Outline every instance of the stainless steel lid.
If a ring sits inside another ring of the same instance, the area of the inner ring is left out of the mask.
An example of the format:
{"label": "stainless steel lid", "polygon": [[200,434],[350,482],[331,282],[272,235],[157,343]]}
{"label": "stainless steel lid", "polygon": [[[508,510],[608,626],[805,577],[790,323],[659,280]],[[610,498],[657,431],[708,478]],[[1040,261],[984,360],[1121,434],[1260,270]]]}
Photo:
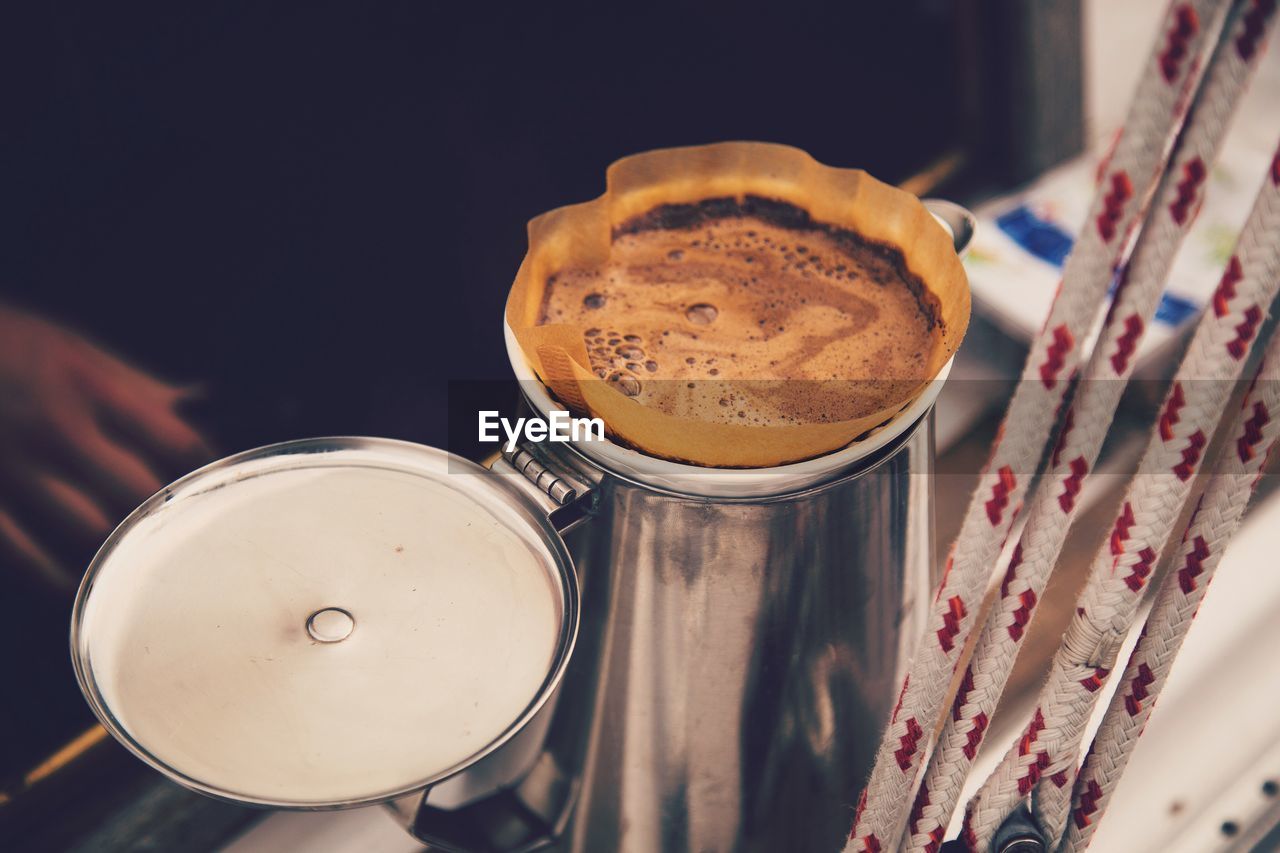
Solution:
{"label": "stainless steel lid", "polygon": [[577,588],[569,559],[557,534],[528,499],[484,469],[432,448],[381,439],[339,438],[291,442],[234,455],[183,478],[139,507],[107,540],[86,574],[73,611],[72,656],[81,687],[103,724],[139,757],[186,786],[232,801],[295,808],[341,807],[387,800],[444,779],[489,753],[517,731],[547,698],[567,662],[577,630]]}

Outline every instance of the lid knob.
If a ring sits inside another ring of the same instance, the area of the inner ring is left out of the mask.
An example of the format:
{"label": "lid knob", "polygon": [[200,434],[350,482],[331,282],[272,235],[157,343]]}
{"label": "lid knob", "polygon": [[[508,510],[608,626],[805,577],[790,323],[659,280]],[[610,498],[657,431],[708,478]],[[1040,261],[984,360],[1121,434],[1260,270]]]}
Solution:
{"label": "lid knob", "polygon": [[351,613],[343,609],[335,607],[330,607],[313,612],[307,620],[306,627],[308,634],[316,641],[322,643],[334,643],[343,641],[350,636],[355,626],[355,621]]}

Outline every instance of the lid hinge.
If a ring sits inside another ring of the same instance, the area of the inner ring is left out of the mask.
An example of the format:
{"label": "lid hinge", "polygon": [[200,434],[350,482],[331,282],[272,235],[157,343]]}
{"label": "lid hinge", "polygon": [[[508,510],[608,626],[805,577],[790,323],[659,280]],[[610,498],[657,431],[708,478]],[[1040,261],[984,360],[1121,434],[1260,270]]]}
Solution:
{"label": "lid hinge", "polygon": [[501,458],[494,463],[491,470],[502,474],[505,467],[517,486],[532,497],[547,514],[557,532],[564,533],[589,517],[594,506],[594,495],[591,486],[561,471],[554,470],[527,449],[522,447],[502,452]]}
{"label": "lid hinge", "polygon": [[552,471],[537,459],[526,449],[517,447],[513,450],[504,450],[501,457],[560,506],[567,504],[577,497],[581,488],[580,484],[572,484],[564,477]]}

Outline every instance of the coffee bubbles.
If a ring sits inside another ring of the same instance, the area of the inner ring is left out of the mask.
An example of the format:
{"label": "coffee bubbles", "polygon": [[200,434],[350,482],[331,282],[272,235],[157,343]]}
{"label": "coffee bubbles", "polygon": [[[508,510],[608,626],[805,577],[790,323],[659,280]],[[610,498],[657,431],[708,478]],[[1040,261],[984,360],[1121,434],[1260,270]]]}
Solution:
{"label": "coffee bubbles", "polygon": [[609,375],[608,380],[611,384],[615,385],[619,391],[629,397],[633,397],[638,396],[641,390],[640,382],[634,376],[618,372]]}
{"label": "coffee bubbles", "polygon": [[686,317],[691,324],[703,326],[708,325],[715,321],[718,311],[715,306],[707,303],[699,303],[689,307],[685,313]]}
{"label": "coffee bubbles", "polygon": [[665,218],[660,208],[616,229],[608,263],[596,268],[564,268],[548,279],[539,322],[581,327],[591,370],[621,393],[664,412],[722,422],[775,425],[849,420],[893,403],[923,380],[934,341],[937,307],[926,287],[906,269],[899,250],[814,222],[799,208],[776,220],[741,213],[720,202],[710,215],[686,210]]}
{"label": "coffee bubbles", "polygon": [[651,374],[658,372],[659,364],[655,359],[649,358],[642,344],[644,339],[639,335],[591,327],[583,333],[593,371],[597,377],[606,380],[618,390],[631,398],[638,396],[642,388],[638,377],[646,373]]}

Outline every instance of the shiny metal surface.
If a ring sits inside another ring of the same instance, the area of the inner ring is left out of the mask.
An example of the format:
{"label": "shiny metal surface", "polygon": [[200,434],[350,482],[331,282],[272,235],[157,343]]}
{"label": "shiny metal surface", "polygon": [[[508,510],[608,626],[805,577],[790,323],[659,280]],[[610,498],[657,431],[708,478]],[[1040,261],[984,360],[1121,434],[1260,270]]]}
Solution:
{"label": "shiny metal surface", "polygon": [[286,442],[236,454],[186,476],[147,500],[110,535],[87,572],[72,613],[71,660],[86,699],[107,730],[138,757],[180,784],[217,798],[250,805],[312,809],[341,808],[387,801],[453,775],[530,731],[566,669],[577,633],[578,591],[568,554],[543,505],[488,470],[433,448],[387,439],[340,437]]}
{"label": "shiny metal surface", "polygon": [[[829,851],[839,849],[852,820],[855,797],[868,772],[913,640],[925,620],[934,567],[932,484],[934,403],[950,364],[897,418],[840,451],[800,463],[755,470],[714,470],[657,459],[607,441],[526,447],[518,464],[538,489],[558,476],[582,485],[568,501],[543,501],[563,535],[578,574],[582,603],[579,643],[558,691],[526,733],[467,771],[427,791],[415,811],[410,801],[397,806],[416,836],[444,849],[521,851],[549,848],[564,851]],[[530,408],[542,414],[559,407],[526,364],[509,328],[503,327],[512,366]],[[958,205],[929,199],[925,203],[963,255],[973,235],[974,216]],[[517,470],[507,458],[494,468]]]}
{"label": "shiny metal surface", "polygon": [[954,202],[941,199],[922,199],[922,203],[935,218],[946,227],[951,234],[956,254],[962,258],[967,254],[968,249],[976,230],[977,221],[975,215],[966,208]]}
{"label": "shiny metal surface", "polygon": [[[474,850],[659,851],[836,850],[847,831],[857,790],[868,772],[911,641],[926,613],[933,564],[930,419],[927,415],[856,470],[814,488],[766,498],[711,499],[661,490],[597,470],[592,519],[564,536],[579,575],[582,601],[579,642],[560,687],[538,721],[546,730],[524,740],[524,755],[505,747],[471,770],[428,791],[410,826],[415,835],[449,849]],[[590,462],[562,446],[534,448],[548,467],[578,472]]]}
{"label": "shiny metal surface", "polygon": [[[287,807],[339,807],[397,797],[389,805],[414,835],[437,849],[472,851],[776,851],[838,850],[852,820],[855,797],[868,772],[913,640],[926,616],[934,566],[932,487],[932,406],[947,369],[897,417],[841,451],[772,469],[712,470],[655,459],[609,442],[533,445],[499,459],[490,472],[450,469],[496,493],[545,542],[566,574],[568,626],[577,602],[578,639],[563,637],[544,690],[513,727],[466,763],[439,774],[423,767],[415,794],[408,788],[338,801],[257,800]],[[255,453],[368,450],[445,455],[428,448],[366,439],[329,439],[264,449]],[[303,615],[307,631],[318,614],[326,616],[318,643],[342,645],[360,631],[362,613],[333,625],[328,601]],[[514,370],[534,411],[553,406],[506,332]],[[971,214],[928,203],[962,253],[971,235]],[[180,777],[182,782],[218,797],[227,794]],[[166,491],[137,511],[145,515]]]}

